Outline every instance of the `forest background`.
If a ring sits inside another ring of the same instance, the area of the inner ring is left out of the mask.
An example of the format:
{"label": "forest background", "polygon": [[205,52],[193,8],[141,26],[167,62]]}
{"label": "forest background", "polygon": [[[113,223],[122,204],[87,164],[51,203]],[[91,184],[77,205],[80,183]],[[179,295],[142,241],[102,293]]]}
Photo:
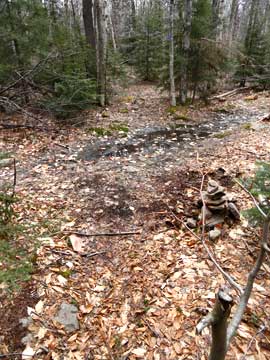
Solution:
{"label": "forest background", "polygon": [[266,0],[150,0],[146,1],[124,0],[82,0],[67,0],[63,1],[51,0],[2,0],[0,12],[0,103],[2,108],[8,111],[27,106],[31,112],[45,113],[49,112],[58,118],[70,118],[79,110],[98,104],[105,105],[113,95],[115,81],[125,83],[125,74],[131,65],[143,80],[156,82],[161,88],[170,90],[171,104],[185,104],[200,98],[207,102],[209,96],[222,88],[251,85],[266,89],[270,83],[270,2]]}

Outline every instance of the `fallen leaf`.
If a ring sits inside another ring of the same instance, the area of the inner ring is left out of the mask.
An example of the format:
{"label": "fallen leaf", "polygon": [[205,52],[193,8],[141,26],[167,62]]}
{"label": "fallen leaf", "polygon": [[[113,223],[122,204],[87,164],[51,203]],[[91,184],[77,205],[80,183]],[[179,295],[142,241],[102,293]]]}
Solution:
{"label": "fallen leaf", "polygon": [[40,314],[43,310],[44,303],[41,299],[35,306],[35,312],[38,314]]}
{"label": "fallen leaf", "polygon": [[22,360],[29,359],[33,358],[33,357],[35,354],[35,352],[32,347],[31,347],[28,343],[26,347],[22,353]]}
{"label": "fallen leaf", "polygon": [[143,358],[146,352],[146,349],[142,348],[137,348],[133,350],[132,349],[132,354],[137,355],[135,356],[139,357]]}
{"label": "fallen leaf", "polygon": [[83,238],[73,234],[69,237],[73,250],[76,252],[80,253],[84,253],[84,247]]}

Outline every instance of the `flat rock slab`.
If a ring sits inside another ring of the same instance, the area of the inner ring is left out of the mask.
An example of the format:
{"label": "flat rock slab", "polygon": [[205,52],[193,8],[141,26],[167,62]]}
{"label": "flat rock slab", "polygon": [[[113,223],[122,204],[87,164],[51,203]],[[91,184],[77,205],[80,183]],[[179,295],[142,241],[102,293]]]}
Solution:
{"label": "flat rock slab", "polygon": [[77,318],[78,308],[74,305],[69,304],[65,303],[62,303],[59,310],[57,316],[53,319],[55,320],[64,326],[64,328],[67,332],[71,332],[79,329],[79,323]]}

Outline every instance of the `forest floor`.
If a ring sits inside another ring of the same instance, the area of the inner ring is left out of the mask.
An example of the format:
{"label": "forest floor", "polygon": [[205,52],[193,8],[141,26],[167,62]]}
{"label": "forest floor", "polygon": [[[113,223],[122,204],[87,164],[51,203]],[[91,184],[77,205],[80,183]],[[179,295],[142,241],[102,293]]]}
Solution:
{"label": "forest floor", "polygon": [[[96,109],[84,112],[77,121],[84,125],[53,127],[49,133],[29,130],[12,131],[2,130],[1,149],[11,153],[16,160],[16,192],[18,200],[15,206],[16,222],[24,226],[15,246],[23,246],[30,255],[34,270],[31,280],[15,296],[7,296],[8,286],[15,280],[7,276],[0,286],[0,355],[24,350],[25,359],[36,352],[34,359],[123,359],[171,360],[180,359],[206,359],[210,338],[208,329],[200,337],[195,334],[195,325],[213,306],[216,291],[225,280],[208,258],[200,241],[183,226],[183,221],[191,217],[197,218],[202,175],[219,181],[234,196],[241,211],[252,206],[251,201],[232,179],[254,175],[256,160],[270,161],[270,124],[259,120],[269,113],[270,105],[269,93],[235,95],[224,102],[213,101],[209,106],[198,105],[172,108],[153,84],[134,84],[105,110]],[[268,258],[259,274],[243,321],[229,351],[228,359],[270,359],[270,303],[269,299],[270,267]],[[242,217],[240,222],[222,226],[222,238],[216,243],[208,243],[222,267],[243,285],[258,249],[258,237]],[[79,327],[70,333],[56,318],[62,303],[74,304]],[[1,175],[2,180],[13,182],[13,169],[7,166]],[[1,256],[0,271],[8,274],[10,264]],[[19,321],[27,316],[31,313],[32,321],[27,321],[27,329],[23,329]],[[18,267],[22,256],[14,256],[11,268]],[[22,337],[27,334],[23,346],[20,342]],[[114,235],[128,231],[129,235]]]}

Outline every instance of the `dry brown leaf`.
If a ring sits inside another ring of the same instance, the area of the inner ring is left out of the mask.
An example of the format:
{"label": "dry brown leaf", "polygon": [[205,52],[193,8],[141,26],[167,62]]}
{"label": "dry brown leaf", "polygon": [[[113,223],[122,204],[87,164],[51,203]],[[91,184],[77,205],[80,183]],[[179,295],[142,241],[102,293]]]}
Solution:
{"label": "dry brown leaf", "polygon": [[72,247],[74,251],[80,253],[80,254],[84,253],[84,244],[83,237],[78,236],[74,234],[73,234],[69,236],[69,237]]}

